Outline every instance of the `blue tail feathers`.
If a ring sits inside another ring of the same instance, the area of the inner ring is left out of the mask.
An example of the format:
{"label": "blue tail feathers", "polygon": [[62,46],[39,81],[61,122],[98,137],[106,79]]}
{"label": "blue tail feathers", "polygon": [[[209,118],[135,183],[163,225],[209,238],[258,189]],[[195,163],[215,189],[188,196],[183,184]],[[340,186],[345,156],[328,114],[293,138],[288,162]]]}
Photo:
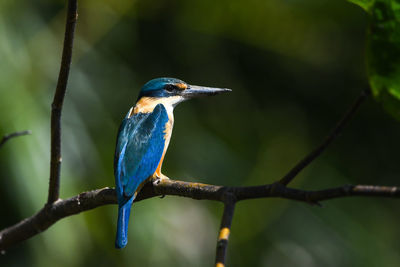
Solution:
{"label": "blue tail feathers", "polygon": [[130,214],[132,203],[135,197],[133,195],[127,202],[120,206],[119,205],[118,214],[117,231],[116,236],[115,247],[119,249],[123,248],[127,245],[128,241],[127,234],[128,236],[128,226]]}

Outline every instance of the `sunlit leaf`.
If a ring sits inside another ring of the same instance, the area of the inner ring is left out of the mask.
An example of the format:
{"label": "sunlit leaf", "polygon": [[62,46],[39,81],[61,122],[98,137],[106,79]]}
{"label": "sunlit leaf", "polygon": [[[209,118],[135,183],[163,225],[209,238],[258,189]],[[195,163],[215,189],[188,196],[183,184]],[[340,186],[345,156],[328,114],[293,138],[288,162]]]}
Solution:
{"label": "sunlit leaf", "polygon": [[371,5],[374,1],[375,0],[348,0],[348,1],[360,6],[361,7],[366,10],[368,10]]}

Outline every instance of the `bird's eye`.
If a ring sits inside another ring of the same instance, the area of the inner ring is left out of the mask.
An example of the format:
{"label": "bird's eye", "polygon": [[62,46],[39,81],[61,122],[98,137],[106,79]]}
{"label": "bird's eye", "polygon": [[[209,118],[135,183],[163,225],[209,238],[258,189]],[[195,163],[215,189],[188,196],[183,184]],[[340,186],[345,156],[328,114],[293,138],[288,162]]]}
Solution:
{"label": "bird's eye", "polygon": [[164,89],[170,92],[175,90],[176,89],[175,85],[171,84],[166,84],[164,88],[166,88]]}

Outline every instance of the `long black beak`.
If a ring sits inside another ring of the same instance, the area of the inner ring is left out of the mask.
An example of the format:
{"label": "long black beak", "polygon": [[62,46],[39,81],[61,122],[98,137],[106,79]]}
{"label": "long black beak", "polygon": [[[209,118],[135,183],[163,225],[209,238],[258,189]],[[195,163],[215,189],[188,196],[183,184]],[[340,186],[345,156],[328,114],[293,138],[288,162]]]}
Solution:
{"label": "long black beak", "polygon": [[185,90],[181,92],[181,95],[185,98],[192,98],[204,96],[210,96],[232,91],[231,89],[223,88],[219,88],[205,87],[201,86],[189,85],[189,87]]}

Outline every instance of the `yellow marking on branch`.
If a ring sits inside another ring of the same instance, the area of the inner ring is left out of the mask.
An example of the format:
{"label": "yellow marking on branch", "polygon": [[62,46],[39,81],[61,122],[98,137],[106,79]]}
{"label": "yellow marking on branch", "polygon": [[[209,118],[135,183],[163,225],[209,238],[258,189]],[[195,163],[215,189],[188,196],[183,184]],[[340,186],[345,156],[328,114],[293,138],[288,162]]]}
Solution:
{"label": "yellow marking on branch", "polygon": [[222,263],[218,262],[217,264],[216,262],[216,267],[222,267],[226,266]]}
{"label": "yellow marking on branch", "polygon": [[230,229],[226,227],[225,227],[221,229],[220,232],[219,236],[218,241],[223,240],[228,240],[230,232]]}

